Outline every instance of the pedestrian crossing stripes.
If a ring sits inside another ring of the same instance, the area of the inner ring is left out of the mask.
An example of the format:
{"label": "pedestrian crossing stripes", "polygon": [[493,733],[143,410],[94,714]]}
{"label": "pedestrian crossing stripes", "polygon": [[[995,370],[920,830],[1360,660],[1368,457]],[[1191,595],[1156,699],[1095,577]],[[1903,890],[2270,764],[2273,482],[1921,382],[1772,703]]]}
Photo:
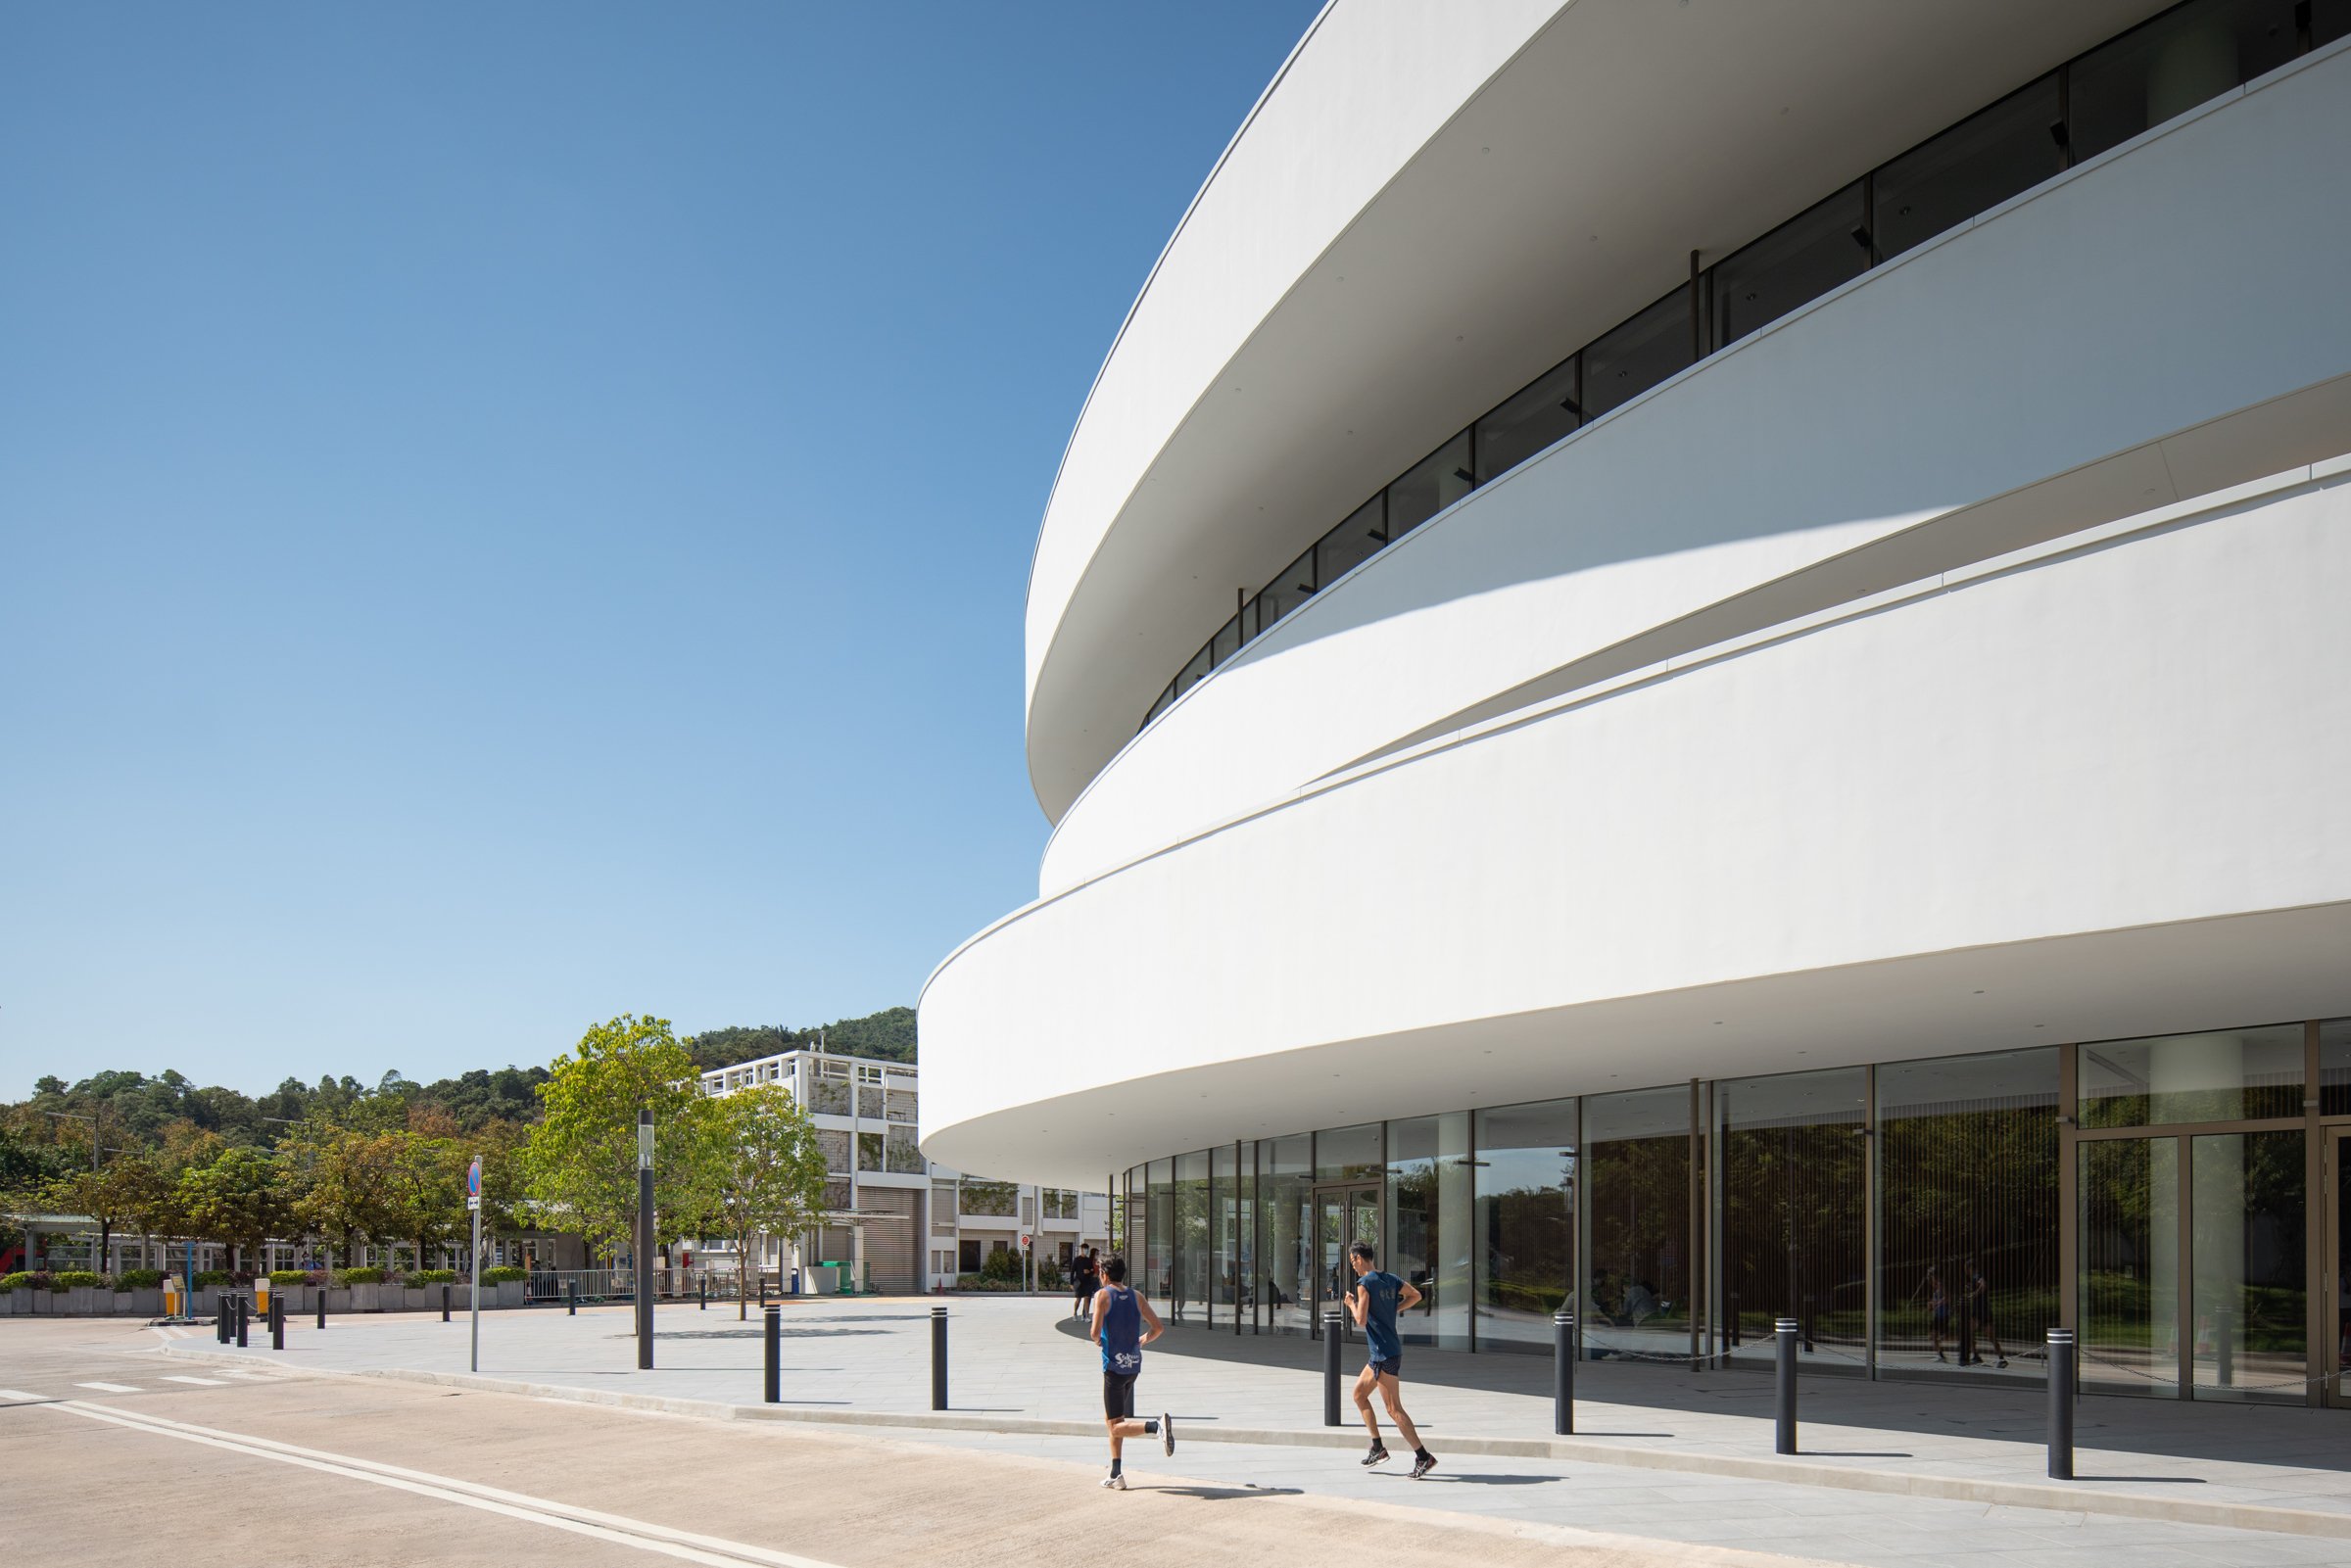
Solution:
{"label": "pedestrian crossing stripes", "polygon": [[163,1380],[191,1385],[210,1387],[227,1386],[220,1379],[175,1374],[163,1374]]}
{"label": "pedestrian crossing stripes", "polygon": [[107,1393],[123,1394],[141,1392],[140,1387],[103,1381],[76,1382],[75,1386]]}

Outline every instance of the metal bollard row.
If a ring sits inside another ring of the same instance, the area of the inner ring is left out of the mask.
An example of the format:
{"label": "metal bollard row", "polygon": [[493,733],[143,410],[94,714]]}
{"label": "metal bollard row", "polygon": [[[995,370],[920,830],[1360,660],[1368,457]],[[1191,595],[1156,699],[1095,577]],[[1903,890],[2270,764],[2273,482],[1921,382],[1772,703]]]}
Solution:
{"label": "metal bollard row", "polygon": [[771,1404],[780,1402],[781,1373],[780,1335],[781,1309],[777,1305],[764,1308],[764,1377],[763,1402]]}
{"label": "metal bollard row", "polygon": [[1798,1351],[1801,1325],[1796,1318],[1775,1319],[1775,1452],[1789,1456],[1798,1453]]}
{"label": "metal bollard row", "polygon": [[1555,1312],[1555,1435],[1573,1435],[1573,1379],[1575,1356],[1575,1315],[1572,1310],[1562,1309]]}

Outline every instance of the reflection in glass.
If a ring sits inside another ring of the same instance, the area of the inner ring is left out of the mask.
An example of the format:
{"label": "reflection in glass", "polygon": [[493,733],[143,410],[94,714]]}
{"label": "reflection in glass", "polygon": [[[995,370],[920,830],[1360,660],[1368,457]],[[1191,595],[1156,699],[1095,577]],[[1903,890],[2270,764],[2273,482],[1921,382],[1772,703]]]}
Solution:
{"label": "reflection in glass", "polygon": [[1227,1248],[1232,1285],[1226,1298],[1234,1304],[1237,1321],[1247,1324],[1251,1332],[1263,1331],[1263,1314],[1255,1283],[1256,1245],[1258,1228],[1257,1181],[1256,1171],[1257,1146],[1253,1141],[1239,1144],[1231,1209],[1230,1240]]}
{"label": "reflection in glass", "polygon": [[2076,160],[2087,159],[2292,59],[2296,48],[2295,0],[2190,0],[2080,58],[2070,66],[2069,134]]}
{"label": "reflection in glass", "polygon": [[1212,1326],[1230,1328],[1238,1285],[1233,1275],[1233,1232],[1237,1216],[1235,1206],[1235,1148],[1231,1145],[1218,1145],[1208,1152],[1210,1167],[1208,1197],[1210,1209],[1206,1288],[1207,1319]]}
{"label": "reflection in glass", "polygon": [[1172,1160],[1162,1159],[1148,1163],[1145,1180],[1145,1222],[1140,1289],[1158,1302],[1166,1303],[1173,1287],[1174,1263],[1175,1210]]}
{"label": "reflection in glass", "polygon": [[2193,1358],[2194,1398],[2304,1402],[2306,1310],[2304,1133],[2280,1131],[2196,1136],[2191,1141],[2191,1248],[2195,1340]]}
{"label": "reflection in glass", "polygon": [[1177,1156],[1175,1162],[1175,1211],[1176,1259],[1169,1300],[1169,1316],[1174,1322],[1202,1321],[1208,1297],[1208,1251],[1210,1220],[1208,1202],[1208,1156],[1206,1151]]}
{"label": "reflection in glass", "polygon": [[1272,579],[1254,598],[1260,632],[1270,628],[1304,601],[1316,591],[1314,548],[1310,548]]}
{"label": "reflection in glass", "polygon": [[1315,550],[1315,582],[1319,586],[1332,584],[1345,572],[1379,549],[1388,539],[1384,524],[1384,498],[1376,495],[1317,544]]}
{"label": "reflection in glass", "polygon": [[1479,1349],[1524,1349],[1549,1354],[1553,1344],[1552,1314],[1568,1302],[1574,1266],[1574,1186],[1577,1163],[1576,1102],[1572,1099],[1477,1112],[1475,1124],[1476,1173],[1475,1223],[1479,1256],[1476,1336]]}
{"label": "reflection in glass", "polygon": [[1963,1376],[1974,1364],[2023,1377],[2045,1377],[2045,1360],[2016,1358],[2008,1353],[2034,1345],[2058,1316],[2058,1051],[2046,1047],[1889,1065],[1878,1069],[1882,1260],[1879,1361],[1882,1374]]}
{"label": "reflection in glass", "polygon": [[[1723,1303],[1734,1354],[1770,1358],[1773,1318],[1787,1315],[1802,1323],[1803,1370],[1855,1372],[1866,1334],[1866,1139],[1861,1136],[1866,1097],[1866,1071],[1857,1068],[1722,1082],[1715,1093],[1721,1131],[1723,1222],[1721,1252]],[[1848,1358],[1814,1359],[1811,1353],[1824,1346],[1849,1347]]]}
{"label": "reflection in glass", "polygon": [[2085,1127],[2113,1127],[2300,1117],[2305,1065],[2303,1025],[2296,1023],[2208,1033],[2087,1043],[2078,1047],[2080,1121]]}
{"label": "reflection in glass", "polygon": [[1690,1222],[1691,1162],[1691,1096],[1686,1086],[1586,1098],[1584,1147],[1590,1174],[1589,1259],[1579,1311],[1587,1355],[1641,1354],[1687,1357],[1695,1285]]}
{"label": "reflection in glass", "polygon": [[1209,646],[1212,667],[1220,667],[1237,652],[1241,644],[1241,617],[1236,613],[1212,637]]}
{"label": "reflection in glass", "polygon": [[1570,357],[1478,420],[1475,430],[1475,451],[1479,483],[1485,483],[1511,469],[1573,432],[1579,425],[1575,357]]}
{"label": "reflection in glass", "polygon": [[1862,188],[1857,181],[1725,259],[1715,267],[1712,290],[1715,317],[1714,346],[1723,348],[1864,272],[1869,264],[1868,230],[1865,226]]}
{"label": "reflection in glass", "polygon": [[1387,537],[1397,539],[1469,493],[1474,484],[1470,461],[1470,433],[1463,430],[1390,485],[1387,494]]}
{"label": "reflection in glass", "polygon": [[1205,643],[1181,669],[1175,681],[1173,689],[1174,694],[1179,696],[1206,676],[1211,667],[1211,650]]}
{"label": "reflection in glass", "polygon": [[1423,1301],[1398,1325],[1407,1342],[1463,1350],[1468,1349],[1470,1212],[1469,1115],[1464,1111],[1389,1122],[1386,1193],[1392,1233],[1380,1265],[1420,1290]]}
{"label": "reflection in glass", "polygon": [[1694,362],[1689,289],[1678,287],[1625,322],[1594,341],[1582,354],[1585,418],[1596,418],[1627,403]]}
{"label": "reflection in glass", "polygon": [[1275,1333],[1302,1334],[1309,1332],[1312,1296],[1310,1209],[1312,1189],[1311,1134],[1299,1134],[1262,1142],[1265,1219],[1264,1263],[1267,1322]]}
{"label": "reflection in glass", "polygon": [[2180,1266],[2178,1138],[2087,1140],[2077,1144],[2080,1268],[2078,1287],[2081,1380],[2085,1389],[2177,1398]]}
{"label": "reflection in glass", "polygon": [[1890,259],[1952,228],[2063,169],[2063,151],[2050,129],[2061,119],[2058,76],[2052,72],[1885,165],[1874,175],[1874,230],[1881,258]]}
{"label": "reflection in glass", "polygon": [[2337,1019],[2321,1022],[2319,1059],[2321,1115],[2329,1117],[2351,1115],[2351,1019]]}
{"label": "reflection in glass", "polygon": [[1326,1130],[1315,1134],[1316,1179],[1325,1182],[1344,1180],[1378,1180],[1383,1173],[1382,1123],[1375,1122]]}

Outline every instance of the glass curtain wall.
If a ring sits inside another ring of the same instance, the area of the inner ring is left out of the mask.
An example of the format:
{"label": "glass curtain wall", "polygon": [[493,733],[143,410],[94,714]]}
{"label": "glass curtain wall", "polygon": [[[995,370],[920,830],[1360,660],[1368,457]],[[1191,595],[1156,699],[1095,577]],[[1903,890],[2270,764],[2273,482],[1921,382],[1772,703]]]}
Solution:
{"label": "glass curtain wall", "polygon": [[1312,1297],[1312,1217],[1313,1161],[1311,1133],[1265,1140],[1260,1143],[1264,1222],[1263,1259],[1265,1320],[1273,1333],[1306,1335],[1309,1331]]}
{"label": "glass curtain wall", "polygon": [[1195,1324],[1205,1319],[1208,1295],[1210,1215],[1209,1209],[1209,1153],[1204,1151],[1175,1157],[1174,1228],[1175,1256],[1167,1308],[1171,1322]]}
{"label": "glass curtain wall", "polygon": [[1405,1342],[1457,1350],[1469,1349],[1470,1213],[1469,1114],[1458,1112],[1388,1122],[1386,1196],[1390,1232],[1380,1264],[1419,1290],[1422,1302],[1398,1323]]}
{"label": "glass curtain wall", "polygon": [[[2059,1316],[2059,1053],[2054,1047],[1886,1065],[1877,1069],[1881,1264],[1878,1364],[1882,1376],[1972,1376],[1987,1371],[2039,1379],[2046,1375],[2039,1341]],[[2010,1349],[2033,1352],[2030,1359],[2008,1355]]]}
{"label": "glass curtain wall", "polygon": [[1801,1323],[1802,1370],[1858,1374],[1865,1368],[1868,1296],[1866,1246],[1867,1205],[1866,1070],[1853,1068],[1721,1082],[1714,1091],[1721,1152],[1721,1284],[1728,1354],[1768,1362],[1773,1354],[1773,1320],[1784,1315]]}
{"label": "glass curtain wall", "polygon": [[1589,1097],[1583,1101],[1585,1150],[1590,1175],[1589,1213],[1579,1320],[1586,1357],[1646,1356],[1686,1359],[1697,1283],[1691,1223],[1693,1182],[1691,1090],[1679,1087]]}
{"label": "glass curtain wall", "polygon": [[2181,1274],[2178,1138],[2088,1140],[2078,1144],[2078,1339],[2082,1386],[2098,1392],[2173,1396],[2178,1394],[2178,1308]]}
{"label": "glass curtain wall", "polygon": [[1476,1348],[1550,1353],[1553,1345],[1552,1315],[1570,1301],[1574,1277],[1578,1126],[1576,1100],[1571,1099],[1476,1112],[1475,1120],[1475,1231],[1479,1264],[1474,1335]]}
{"label": "glass curtain wall", "polygon": [[1207,1320],[1211,1326],[1230,1328],[1234,1322],[1239,1286],[1235,1274],[1237,1218],[1236,1145],[1222,1145],[1208,1151],[1210,1165],[1208,1196],[1211,1217],[1208,1253]]}

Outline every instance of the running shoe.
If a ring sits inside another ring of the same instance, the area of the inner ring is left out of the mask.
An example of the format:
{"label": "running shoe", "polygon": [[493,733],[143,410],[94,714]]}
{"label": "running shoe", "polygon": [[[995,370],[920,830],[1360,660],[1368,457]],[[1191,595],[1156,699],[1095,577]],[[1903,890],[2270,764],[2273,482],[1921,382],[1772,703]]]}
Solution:
{"label": "running shoe", "polygon": [[1164,1412],[1161,1421],[1161,1433],[1163,1440],[1163,1449],[1166,1455],[1172,1457],[1175,1450],[1176,1442],[1172,1414]]}
{"label": "running shoe", "polygon": [[1107,1490],[1124,1491],[1128,1490],[1128,1484],[1123,1474],[1112,1474],[1105,1477],[1100,1484],[1102,1488]]}
{"label": "running shoe", "polygon": [[1374,1466],[1387,1462],[1389,1455],[1383,1445],[1372,1444],[1361,1464],[1367,1467]]}
{"label": "running shoe", "polygon": [[1410,1477],[1415,1480],[1423,1478],[1436,1467],[1436,1460],[1433,1454],[1423,1451],[1416,1455]]}

